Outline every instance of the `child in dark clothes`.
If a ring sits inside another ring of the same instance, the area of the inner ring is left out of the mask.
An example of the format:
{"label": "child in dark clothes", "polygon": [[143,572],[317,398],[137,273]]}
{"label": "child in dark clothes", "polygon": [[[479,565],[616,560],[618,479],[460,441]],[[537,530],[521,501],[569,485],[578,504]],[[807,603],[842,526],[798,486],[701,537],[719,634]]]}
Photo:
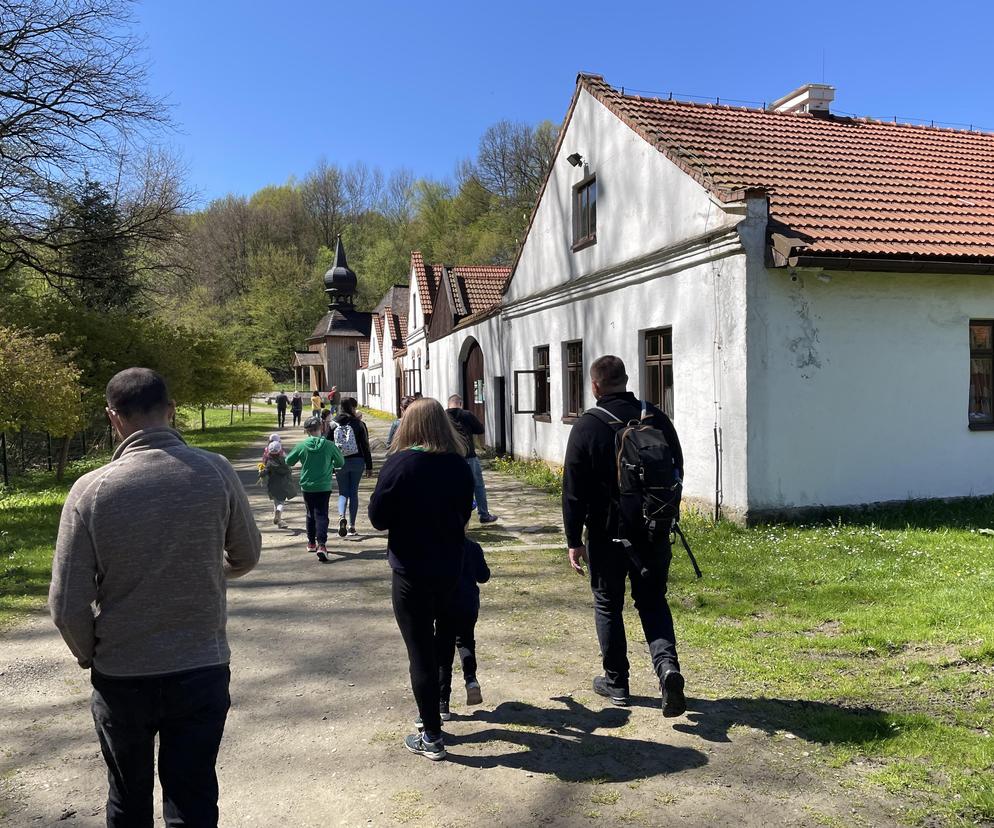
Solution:
{"label": "child in dark clothes", "polygon": [[478,619],[480,600],[479,584],[488,582],[491,574],[480,545],[468,538],[465,540],[463,563],[460,578],[453,592],[448,606],[439,619],[436,626],[437,659],[439,664],[440,708],[441,719],[446,722],[452,717],[449,711],[454,655],[458,648],[466,691],[468,705],[482,704],[482,691],[476,676],[477,666],[475,654],[475,625]]}

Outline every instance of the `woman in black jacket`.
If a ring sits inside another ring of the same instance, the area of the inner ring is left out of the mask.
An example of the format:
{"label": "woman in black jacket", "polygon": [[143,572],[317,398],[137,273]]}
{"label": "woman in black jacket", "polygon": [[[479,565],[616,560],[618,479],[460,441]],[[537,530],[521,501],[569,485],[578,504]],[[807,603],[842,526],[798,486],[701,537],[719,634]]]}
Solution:
{"label": "woman in black jacket", "polygon": [[474,481],[472,473],[463,458],[465,448],[439,402],[426,397],[411,404],[403,417],[369,503],[369,517],[374,528],[388,530],[388,559],[393,571],[392,591],[394,612],[408,651],[412,686],[424,731],[406,737],[405,746],[412,751],[436,760],[445,758],[440,715],[439,667],[436,652],[435,625],[448,603],[462,570],[466,524],[472,511]]}

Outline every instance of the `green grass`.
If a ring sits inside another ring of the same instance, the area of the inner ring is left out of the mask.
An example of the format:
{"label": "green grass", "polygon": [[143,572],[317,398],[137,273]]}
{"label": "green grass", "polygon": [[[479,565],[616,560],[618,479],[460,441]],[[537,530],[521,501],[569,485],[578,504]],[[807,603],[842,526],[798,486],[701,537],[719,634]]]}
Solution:
{"label": "green grass", "polygon": [[[774,735],[785,731],[823,747],[826,760],[835,765],[859,765],[864,779],[906,799],[911,820],[952,825],[994,821],[994,537],[977,531],[994,525],[994,498],[984,498],[949,504],[912,504],[885,511],[850,510],[818,524],[742,527],[689,514],[681,522],[705,574],[698,582],[681,547],[674,549],[670,595],[690,688],[712,699],[701,703],[701,731],[748,725]],[[574,613],[556,601],[556,587],[537,582],[529,587],[531,602],[553,601],[562,613],[545,619],[542,646],[560,649]],[[542,464],[497,461],[497,467],[555,493],[559,482]],[[637,617],[629,615],[629,630],[638,630]],[[561,565],[562,549],[549,554]]]}
{"label": "green grass", "polygon": [[369,408],[364,406],[360,406],[359,409],[365,417],[391,422],[396,418],[394,414],[376,409]]}
{"label": "green grass", "polygon": [[558,498],[562,493],[562,471],[539,460],[526,460],[509,457],[497,457],[492,460],[492,468],[499,472],[509,474]]}
{"label": "green grass", "polygon": [[[62,483],[57,482],[53,473],[40,472],[14,478],[9,488],[0,487],[0,630],[44,605],[51,574],[51,558],[63,503],[72,483],[83,474],[105,464],[110,457],[105,455],[70,464]],[[199,411],[182,410],[176,420],[189,443],[233,458],[270,428],[275,419],[274,411],[253,409],[253,414],[242,420],[240,412],[236,412],[234,425],[229,425],[230,412],[225,409],[209,409],[207,413],[208,431],[199,432]]]}

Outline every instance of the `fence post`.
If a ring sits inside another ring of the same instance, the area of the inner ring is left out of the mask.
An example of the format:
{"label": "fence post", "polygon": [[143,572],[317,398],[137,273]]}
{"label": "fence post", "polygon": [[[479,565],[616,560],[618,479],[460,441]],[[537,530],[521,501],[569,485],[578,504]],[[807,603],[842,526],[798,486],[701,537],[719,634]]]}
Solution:
{"label": "fence post", "polygon": [[3,481],[5,486],[9,485],[9,480],[7,456],[7,449],[6,434],[3,430],[0,434],[0,461],[2,461],[3,477]]}
{"label": "fence post", "polygon": [[46,432],[47,454],[47,467],[50,473],[53,469],[52,456],[52,441],[50,432]]}

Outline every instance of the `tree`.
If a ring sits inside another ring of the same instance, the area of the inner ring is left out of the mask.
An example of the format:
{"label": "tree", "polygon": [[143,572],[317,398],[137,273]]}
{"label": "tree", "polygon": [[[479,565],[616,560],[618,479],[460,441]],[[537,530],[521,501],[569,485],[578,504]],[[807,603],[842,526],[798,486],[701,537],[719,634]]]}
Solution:
{"label": "tree", "polygon": [[81,400],[80,372],[57,351],[55,336],[34,336],[29,330],[0,326],[0,431],[20,431],[25,428],[48,431],[54,436],[65,438],[57,469],[57,480],[62,481],[66,462],[70,437],[83,423]]}
{"label": "tree", "polygon": [[332,248],[337,234],[340,230],[345,204],[341,172],[337,166],[329,164],[322,158],[304,180],[301,190],[304,206],[318,230],[319,241],[324,247]]}
{"label": "tree", "polygon": [[25,266],[55,282],[74,276],[62,266],[65,238],[63,222],[53,221],[53,207],[72,197],[73,182],[84,179],[88,172],[99,171],[122,182],[122,190],[131,190],[114,234],[130,240],[161,240],[161,224],[189,201],[186,195],[165,172],[164,156],[132,160],[122,148],[134,147],[140,138],[168,125],[164,104],[146,92],[146,70],[141,58],[140,42],[130,31],[129,1],[123,0],[0,0],[0,197],[0,252],[6,268]]}
{"label": "tree", "polygon": [[87,179],[80,183],[62,218],[65,229],[64,263],[62,268],[68,275],[68,294],[85,307],[96,310],[128,307],[133,303],[140,289],[129,265],[129,252],[126,240],[115,232],[120,223],[120,212],[106,188],[98,182]]}

